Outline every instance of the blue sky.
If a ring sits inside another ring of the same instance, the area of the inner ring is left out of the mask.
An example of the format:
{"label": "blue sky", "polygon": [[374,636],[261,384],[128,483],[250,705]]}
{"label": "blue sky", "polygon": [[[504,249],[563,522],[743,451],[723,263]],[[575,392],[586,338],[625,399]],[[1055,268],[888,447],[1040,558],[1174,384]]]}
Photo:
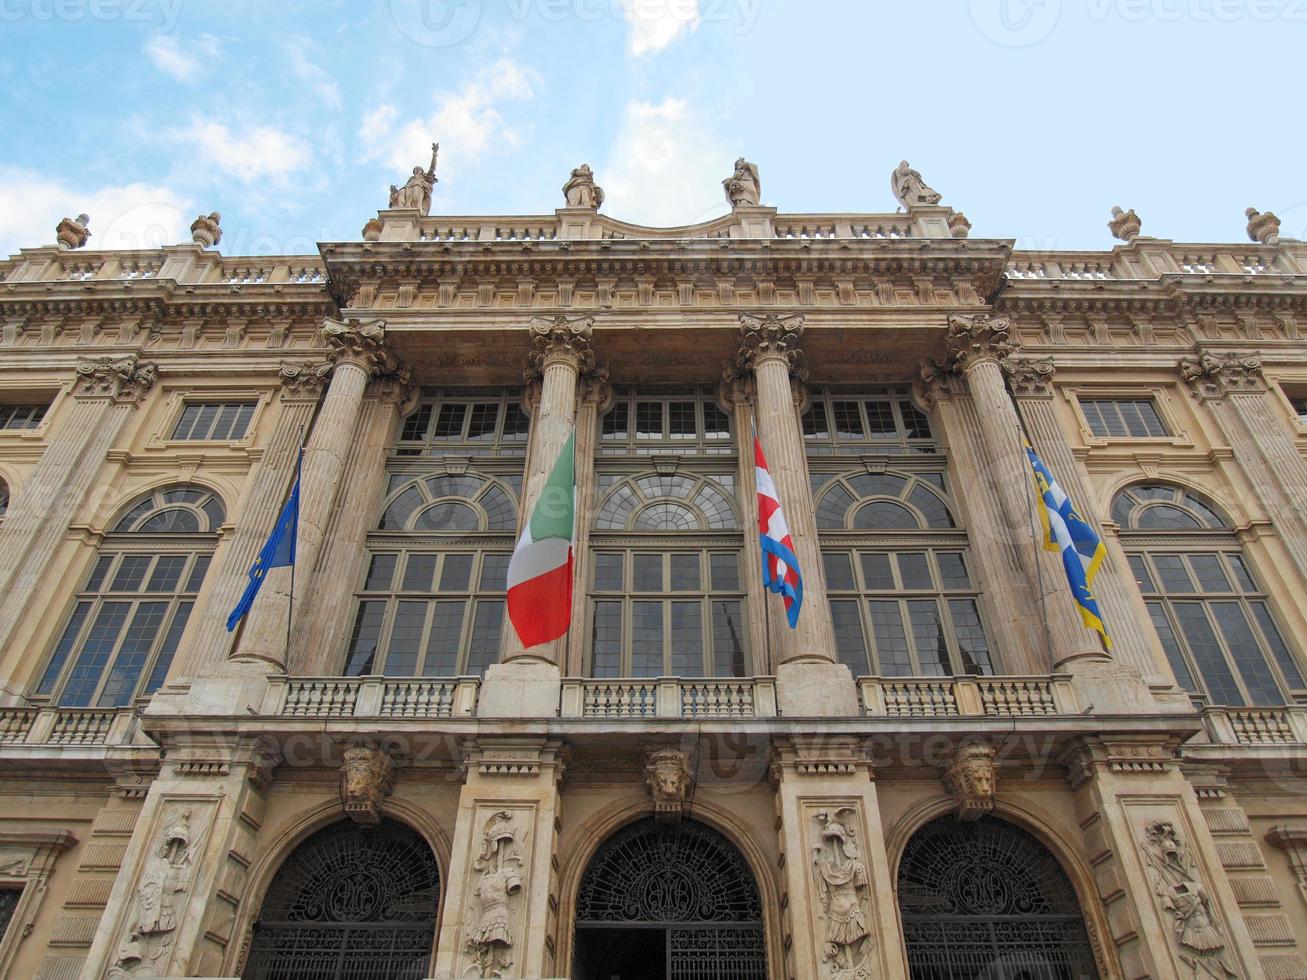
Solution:
{"label": "blue sky", "polygon": [[1012,237],[1024,248],[1105,248],[1113,244],[1105,226],[1113,203],[1138,210],[1146,235],[1196,242],[1243,241],[1246,206],[1277,212],[1289,237],[1307,237],[1303,51],[1307,49],[1307,0],[452,0],[224,0],[0,0],[0,253],[50,242],[62,216],[90,212],[94,247],[182,242],[196,213],[220,210],[229,255],[313,250],[315,241],[353,239],[435,139],[442,145],[434,214],[548,213],[562,203],[561,187],[572,167],[588,161],[608,193],[607,214],[653,225],[704,220],[726,209],[720,183],[741,154],[760,166],[764,202],[789,212],[894,210],[888,174],[905,157],[974,224],[973,236]]}

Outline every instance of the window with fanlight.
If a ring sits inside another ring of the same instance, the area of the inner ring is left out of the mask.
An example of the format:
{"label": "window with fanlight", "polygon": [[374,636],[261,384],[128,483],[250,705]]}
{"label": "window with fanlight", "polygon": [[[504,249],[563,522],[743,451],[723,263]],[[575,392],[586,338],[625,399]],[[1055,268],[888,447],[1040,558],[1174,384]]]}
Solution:
{"label": "window with fanlight", "polygon": [[1198,701],[1223,706],[1276,705],[1307,694],[1301,662],[1281,631],[1269,598],[1245,555],[1228,518],[1211,502],[1184,488],[1162,483],[1142,483],[1122,489],[1113,503],[1112,514],[1151,620],[1177,680]]}
{"label": "window with fanlight", "polygon": [[157,490],[143,496],[114,523],[76,599],[35,692],[66,706],[117,707],[156,690],[164,681],[208,569],[225,516],[224,504],[214,492],[192,485]]}

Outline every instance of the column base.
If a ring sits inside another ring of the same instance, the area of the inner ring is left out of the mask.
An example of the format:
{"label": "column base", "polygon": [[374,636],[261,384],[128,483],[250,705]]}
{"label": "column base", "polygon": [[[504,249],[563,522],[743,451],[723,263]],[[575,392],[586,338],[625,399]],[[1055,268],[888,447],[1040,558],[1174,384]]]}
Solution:
{"label": "column base", "polygon": [[478,718],[551,718],[558,717],[561,693],[561,669],[556,663],[531,658],[518,658],[491,666],[487,670],[480,688],[477,712]]}
{"label": "column base", "polygon": [[861,714],[857,690],[851,671],[846,665],[823,660],[793,661],[779,664],[776,671],[777,701],[780,714],[785,717],[855,717]]}
{"label": "column base", "polygon": [[1132,666],[1100,655],[1071,658],[1059,664],[1057,670],[1072,677],[1074,689],[1085,713],[1101,715],[1174,712],[1174,706],[1159,702],[1144,680],[1142,674]]}
{"label": "column base", "polygon": [[185,686],[165,686],[154,694],[146,711],[146,715],[163,716],[197,715],[212,716],[243,716],[261,711],[272,673],[266,664],[228,662],[222,674],[194,676]]}

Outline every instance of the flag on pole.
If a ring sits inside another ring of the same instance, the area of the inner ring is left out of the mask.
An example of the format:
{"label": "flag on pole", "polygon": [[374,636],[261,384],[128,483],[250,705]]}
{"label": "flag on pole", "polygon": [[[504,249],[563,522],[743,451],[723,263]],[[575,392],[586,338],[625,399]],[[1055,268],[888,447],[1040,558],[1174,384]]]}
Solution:
{"label": "flag on pole", "polygon": [[1025,448],[1032,468],[1036,494],[1040,502],[1038,511],[1043,530],[1043,548],[1061,553],[1066,576],[1085,626],[1099,633],[1106,648],[1111,649],[1111,642],[1105,628],[1097,602],[1091,590],[1092,584],[1106,554],[1105,546],[1095,531],[1075,510],[1070,500],[1027,441]]}
{"label": "flag on pole", "polygon": [[507,607],[510,620],[525,649],[558,639],[566,633],[570,625],[572,601],[575,500],[575,432],[573,428],[534,506],[511,557],[507,573]]}
{"label": "flag on pole", "polygon": [[763,569],[763,583],[766,589],[782,595],[790,628],[796,628],[803,597],[802,579],[792,539],[782,510],[777,491],[770,475],[760,442],[755,434],[754,443],[758,517]]}
{"label": "flag on pole", "polygon": [[227,622],[227,632],[233,631],[239,622],[249,611],[259,591],[268,570],[275,567],[294,566],[295,559],[300,497],[300,472],[302,467],[303,447],[301,446],[297,466],[295,483],[270,535],[248,572],[249,581],[243,594],[229,615]]}

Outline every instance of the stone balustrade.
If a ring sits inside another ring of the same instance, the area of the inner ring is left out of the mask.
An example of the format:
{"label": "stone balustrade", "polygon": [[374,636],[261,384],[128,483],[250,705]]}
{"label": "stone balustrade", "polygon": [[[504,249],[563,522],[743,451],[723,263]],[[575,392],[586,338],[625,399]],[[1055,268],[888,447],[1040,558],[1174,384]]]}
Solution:
{"label": "stone balustrade", "polygon": [[1266,746],[1307,744],[1307,706],[1294,705],[1279,707],[1257,708],[1229,708],[1207,707],[1201,710],[1208,737],[1212,743],[1224,745]]}
{"label": "stone balustrade", "polygon": [[1033,676],[909,678],[862,677],[858,682],[864,713],[868,716],[942,718],[966,716],[1001,717],[1005,718],[1077,715],[1081,710],[1068,675]]}
{"label": "stone balustrade", "polygon": [[475,711],[479,682],[478,678],[456,678],[440,679],[365,677],[359,678],[324,677],[283,677],[272,678],[263,705],[262,714],[278,717],[309,718],[338,718],[359,717],[405,719],[471,717]]}
{"label": "stone balustrade", "polygon": [[101,708],[33,707],[0,707],[0,745],[29,745],[71,746],[130,745],[139,731],[139,720],[135,708]]}
{"label": "stone balustrade", "polygon": [[745,679],[697,679],[675,678],[640,679],[569,679],[562,682],[561,715],[565,718],[632,718],[763,718],[777,716],[774,678],[758,677]]}

